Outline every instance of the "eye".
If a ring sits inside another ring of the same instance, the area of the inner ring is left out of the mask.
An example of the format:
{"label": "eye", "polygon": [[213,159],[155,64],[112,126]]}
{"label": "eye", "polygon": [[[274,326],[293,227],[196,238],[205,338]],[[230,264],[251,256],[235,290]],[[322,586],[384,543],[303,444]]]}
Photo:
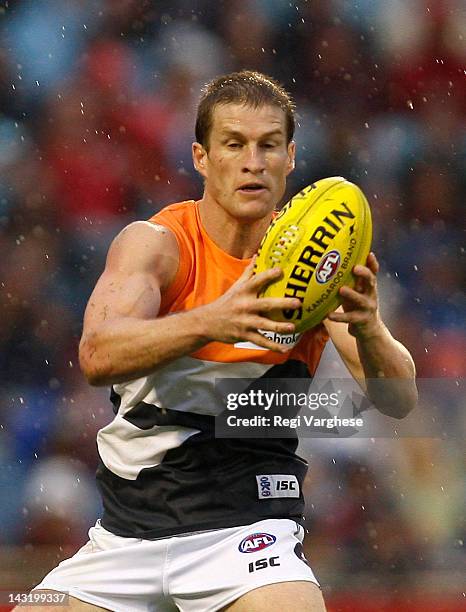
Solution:
{"label": "eye", "polygon": [[276,147],[277,145],[275,143],[271,142],[266,142],[262,144],[262,147],[266,149],[272,149]]}
{"label": "eye", "polygon": [[230,149],[238,149],[242,147],[241,143],[237,142],[231,142],[227,144],[227,147]]}

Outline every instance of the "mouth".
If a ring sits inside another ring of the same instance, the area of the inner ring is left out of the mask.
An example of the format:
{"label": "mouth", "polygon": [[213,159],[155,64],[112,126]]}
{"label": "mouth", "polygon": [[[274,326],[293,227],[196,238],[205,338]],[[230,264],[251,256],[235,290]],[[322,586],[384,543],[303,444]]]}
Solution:
{"label": "mouth", "polygon": [[238,191],[244,194],[254,194],[256,195],[266,190],[266,186],[264,184],[257,182],[249,182],[242,185],[238,188]]}

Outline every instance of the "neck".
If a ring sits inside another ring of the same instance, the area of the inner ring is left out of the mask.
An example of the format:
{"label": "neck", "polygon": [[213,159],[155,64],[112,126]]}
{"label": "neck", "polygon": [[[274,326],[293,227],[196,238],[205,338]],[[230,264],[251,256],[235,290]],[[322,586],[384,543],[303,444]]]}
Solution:
{"label": "neck", "polygon": [[238,218],[231,215],[205,194],[199,203],[199,209],[202,225],[209,236],[222,250],[239,259],[247,259],[252,257],[257,251],[263,236],[269,225],[272,218],[272,212],[266,216],[258,219],[242,218]]}

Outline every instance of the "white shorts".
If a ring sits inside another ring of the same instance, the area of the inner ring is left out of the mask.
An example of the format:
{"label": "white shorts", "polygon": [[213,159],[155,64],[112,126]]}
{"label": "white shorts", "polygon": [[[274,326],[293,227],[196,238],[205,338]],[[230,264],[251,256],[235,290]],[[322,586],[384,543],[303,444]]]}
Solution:
{"label": "white shorts", "polygon": [[290,519],[268,519],[246,526],[201,532],[153,540],[147,540],[116,536],[102,527],[99,520],[89,531],[90,541],[72,557],[62,562],[46,576],[36,589],[53,589],[115,612],[166,612],[180,610],[184,612],[216,612],[249,591],[264,585],[292,581],[308,581],[318,583],[302,552],[304,529]]}

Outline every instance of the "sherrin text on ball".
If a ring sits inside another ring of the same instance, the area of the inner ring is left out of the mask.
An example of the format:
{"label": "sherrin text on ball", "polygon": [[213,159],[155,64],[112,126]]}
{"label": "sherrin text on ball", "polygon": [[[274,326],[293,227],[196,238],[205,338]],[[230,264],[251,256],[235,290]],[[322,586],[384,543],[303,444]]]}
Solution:
{"label": "sherrin text on ball", "polygon": [[282,278],[266,287],[260,295],[270,297],[296,297],[302,301],[302,307],[296,310],[275,311],[271,317],[276,320],[295,322],[297,332],[302,332],[317,325],[340,304],[339,290],[343,285],[354,286],[353,267],[358,264],[365,264],[370,249],[372,237],[372,225],[370,209],[366,198],[360,188],[342,177],[330,177],[318,181],[310,185],[291,198],[272,222],[261,243],[255,265],[255,273],[277,266],[283,269]]}

